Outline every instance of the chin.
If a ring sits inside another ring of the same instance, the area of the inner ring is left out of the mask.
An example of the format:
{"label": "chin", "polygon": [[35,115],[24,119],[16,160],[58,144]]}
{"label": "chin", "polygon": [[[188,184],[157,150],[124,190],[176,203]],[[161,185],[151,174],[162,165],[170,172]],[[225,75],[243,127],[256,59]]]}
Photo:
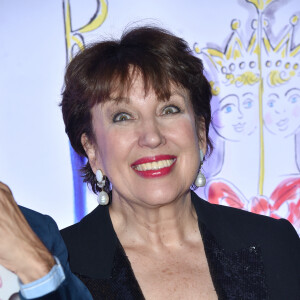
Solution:
{"label": "chin", "polygon": [[169,188],[165,187],[159,189],[157,188],[150,191],[149,191],[145,189],[141,195],[140,200],[142,202],[150,206],[161,206],[170,204],[183,195],[189,193],[190,190],[189,187],[185,189],[179,190],[178,191],[178,186],[174,185],[173,186]]}

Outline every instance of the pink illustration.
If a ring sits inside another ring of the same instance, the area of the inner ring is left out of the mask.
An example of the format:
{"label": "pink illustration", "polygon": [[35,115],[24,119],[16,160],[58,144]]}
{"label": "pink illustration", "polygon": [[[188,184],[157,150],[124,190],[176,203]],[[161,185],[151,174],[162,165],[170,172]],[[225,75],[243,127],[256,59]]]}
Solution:
{"label": "pink illustration", "polygon": [[213,95],[212,102],[212,133],[217,147],[212,159],[203,167],[207,169],[208,182],[203,192],[204,196],[209,202],[233,207],[276,218],[284,218],[290,221],[300,236],[300,99],[300,44],[293,40],[295,27],[299,25],[299,16],[295,14],[280,22],[287,22],[280,34],[273,35],[271,25],[275,24],[273,0],[265,2],[245,1],[255,6],[256,10],[251,23],[251,29],[243,33],[240,20],[234,19],[231,23],[232,32],[224,47],[217,46],[200,48],[198,44],[194,43],[194,50],[204,61],[212,88]]}

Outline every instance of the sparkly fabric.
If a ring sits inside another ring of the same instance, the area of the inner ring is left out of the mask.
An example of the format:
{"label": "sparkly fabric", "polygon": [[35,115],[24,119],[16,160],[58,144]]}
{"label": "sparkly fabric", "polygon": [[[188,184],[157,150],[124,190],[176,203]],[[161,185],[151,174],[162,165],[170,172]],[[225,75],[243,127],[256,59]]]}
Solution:
{"label": "sparkly fabric", "polygon": [[95,300],[105,299],[106,300],[141,300],[145,299],[135,277],[129,261],[121,245],[118,243],[115,253],[111,278],[107,279],[95,279],[83,276],[75,273],[87,287]]}
{"label": "sparkly fabric", "polygon": [[[300,249],[300,241],[297,234],[290,223],[285,220],[277,220],[254,214],[245,211],[219,205],[214,205],[198,198],[196,194],[192,193],[192,201],[195,208],[212,280],[219,299],[245,299],[300,300],[300,261],[299,257]],[[144,299],[143,295],[124,250],[113,228],[107,207],[98,206],[96,209],[78,223],[62,231],[62,235],[68,248],[70,267],[88,287],[95,299],[138,299]]]}
{"label": "sparkly fabric", "polygon": [[[200,224],[200,229],[204,244],[209,267],[213,282],[219,299],[221,300],[242,299],[244,300],[269,299],[267,292],[266,280],[264,270],[261,253],[259,246],[253,245],[235,252],[226,252],[223,248],[219,247],[212,234],[206,229],[205,225]],[[121,245],[118,244],[115,254],[111,278],[107,279],[94,279],[78,274],[76,274],[83,282],[87,286],[95,300],[101,299],[114,300],[140,300],[145,299],[135,277],[129,261]]]}
{"label": "sparkly fabric", "polygon": [[227,252],[218,245],[213,236],[206,228],[204,224],[200,224],[200,228],[210,271],[217,294],[220,299],[232,300],[235,299],[252,300],[261,299],[259,300],[269,299],[266,282],[266,277],[263,264],[261,250],[258,245],[252,245],[247,248],[243,248],[238,251]]}

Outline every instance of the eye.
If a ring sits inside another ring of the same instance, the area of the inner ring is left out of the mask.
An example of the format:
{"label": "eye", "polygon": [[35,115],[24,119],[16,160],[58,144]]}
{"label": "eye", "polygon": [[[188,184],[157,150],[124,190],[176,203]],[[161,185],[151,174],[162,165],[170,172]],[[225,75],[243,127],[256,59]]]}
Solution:
{"label": "eye", "polygon": [[129,114],[124,112],[122,112],[115,114],[113,117],[113,122],[122,122],[132,119],[132,118]]}
{"label": "eye", "polygon": [[289,99],[289,100],[291,103],[295,103],[298,102],[298,101],[300,97],[299,95],[295,94],[296,95],[292,95]]}
{"label": "eye", "polygon": [[163,115],[175,114],[180,112],[181,111],[179,107],[178,109],[178,107],[174,105],[170,105],[170,106],[165,107],[162,112]]}
{"label": "eye", "polygon": [[230,103],[228,104],[227,104],[224,106],[223,106],[221,110],[225,112],[226,113],[231,113],[233,110],[234,105]]}
{"label": "eye", "polygon": [[251,99],[246,99],[243,103],[244,108],[247,109],[251,108],[253,104],[253,100]]}
{"label": "eye", "polygon": [[275,104],[275,100],[269,100],[267,104],[270,108],[273,108]]}

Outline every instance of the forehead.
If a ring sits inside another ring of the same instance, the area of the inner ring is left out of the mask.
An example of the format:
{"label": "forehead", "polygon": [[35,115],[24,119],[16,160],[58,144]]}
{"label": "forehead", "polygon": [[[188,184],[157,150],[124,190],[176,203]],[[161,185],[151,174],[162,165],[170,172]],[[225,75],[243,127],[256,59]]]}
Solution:
{"label": "forehead", "polygon": [[140,72],[139,73],[135,72],[131,77],[126,80],[125,84],[120,82],[121,81],[117,79],[113,86],[112,92],[109,97],[106,101],[124,102],[129,102],[133,98],[138,98],[145,99],[150,96],[155,95],[156,100],[161,101],[168,101],[174,95],[180,95],[185,99],[189,99],[189,93],[187,89],[176,83],[170,81],[163,85],[159,86],[155,86],[155,83],[148,79],[149,78],[144,78]]}
{"label": "forehead", "polygon": [[296,95],[300,95],[300,88],[292,85],[289,85],[285,86],[277,86],[276,88],[272,88],[266,89],[266,93],[268,97],[273,96],[278,98],[282,98],[289,97],[296,94]]}

